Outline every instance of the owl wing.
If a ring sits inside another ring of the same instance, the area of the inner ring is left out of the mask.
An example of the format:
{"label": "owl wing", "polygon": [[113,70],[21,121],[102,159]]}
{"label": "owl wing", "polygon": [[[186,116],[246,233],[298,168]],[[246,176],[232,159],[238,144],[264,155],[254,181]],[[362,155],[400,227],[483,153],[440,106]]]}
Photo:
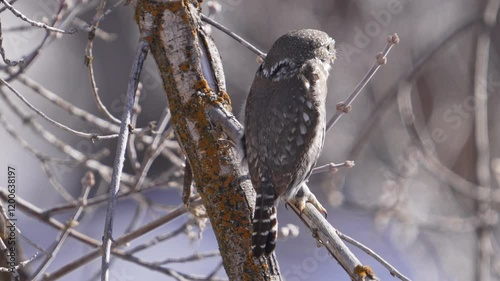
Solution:
{"label": "owl wing", "polygon": [[[254,256],[258,257],[264,254],[269,254],[274,250],[277,232],[277,224],[275,200],[291,188],[299,189],[299,185],[310,173],[318,157],[322,147],[324,134],[324,99],[326,93],[326,77],[322,83],[318,83],[321,77],[314,73],[314,68],[306,68],[295,76],[279,80],[273,80],[263,77],[256,76],[247,100],[245,122],[245,137],[246,151],[252,183],[257,193],[253,222],[252,249]],[[318,88],[324,83],[324,89]]]}
{"label": "owl wing", "polygon": [[250,92],[247,106],[256,106],[246,111],[253,116],[246,116],[246,120],[252,120],[252,122],[246,122],[247,149],[254,149],[257,153],[249,153],[249,164],[255,169],[251,169],[252,182],[259,181],[258,175],[267,175],[271,177],[275,187],[276,196],[280,196],[290,187],[301,182],[308,176],[318,157],[321,150],[324,136],[324,98],[318,98],[322,95],[326,95],[326,77],[310,65],[303,68],[297,75],[290,78],[274,81],[264,78],[257,78]]}

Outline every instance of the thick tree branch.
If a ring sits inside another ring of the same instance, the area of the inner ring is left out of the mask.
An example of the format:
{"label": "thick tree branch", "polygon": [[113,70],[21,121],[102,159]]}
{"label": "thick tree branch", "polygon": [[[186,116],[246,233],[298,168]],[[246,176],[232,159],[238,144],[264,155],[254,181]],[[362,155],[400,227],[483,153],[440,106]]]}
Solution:
{"label": "thick tree branch", "polygon": [[139,0],[136,9],[136,17],[141,33],[148,34],[147,40],[160,71],[172,115],[172,123],[179,142],[188,159],[198,191],[206,208],[218,241],[223,263],[230,280],[281,280],[275,256],[255,260],[251,254],[251,219],[255,197],[255,193],[246,175],[247,171],[239,164],[236,151],[229,137],[218,127],[211,123],[207,113],[214,107],[231,111],[230,100],[225,90],[225,83],[219,54],[211,39],[203,30],[198,1],[163,1]]}

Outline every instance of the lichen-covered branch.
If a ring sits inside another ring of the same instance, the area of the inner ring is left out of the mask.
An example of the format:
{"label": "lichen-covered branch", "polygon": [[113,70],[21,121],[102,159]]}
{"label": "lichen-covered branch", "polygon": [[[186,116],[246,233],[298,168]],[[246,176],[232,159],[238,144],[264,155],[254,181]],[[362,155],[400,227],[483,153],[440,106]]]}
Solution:
{"label": "lichen-covered branch", "polygon": [[252,208],[255,194],[250,182],[246,177],[246,172],[237,159],[236,149],[228,136],[219,128],[209,121],[208,112],[214,108],[220,108],[226,111],[231,111],[230,99],[225,90],[225,82],[219,55],[210,37],[203,31],[199,13],[200,13],[198,1],[163,1],[139,0],[136,9],[136,19],[142,34],[148,34],[146,39],[149,43],[151,50],[160,72],[172,116],[172,123],[178,140],[189,161],[195,184],[205,206],[218,241],[223,263],[230,280],[281,280],[275,255],[255,260],[250,253]]}

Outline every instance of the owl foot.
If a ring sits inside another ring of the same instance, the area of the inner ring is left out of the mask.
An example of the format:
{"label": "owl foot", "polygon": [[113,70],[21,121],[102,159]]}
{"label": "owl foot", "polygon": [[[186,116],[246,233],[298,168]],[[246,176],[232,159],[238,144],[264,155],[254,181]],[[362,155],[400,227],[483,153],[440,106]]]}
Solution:
{"label": "owl foot", "polygon": [[324,215],[325,219],[327,216],[327,212],[326,210],[317,199],[315,195],[310,191],[306,184],[303,184],[300,189],[294,197],[289,199],[286,203],[287,205],[290,204],[295,206],[300,212],[301,213],[303,212],[305,208],[307,203],[309,203],[313,205],[320,213]]}

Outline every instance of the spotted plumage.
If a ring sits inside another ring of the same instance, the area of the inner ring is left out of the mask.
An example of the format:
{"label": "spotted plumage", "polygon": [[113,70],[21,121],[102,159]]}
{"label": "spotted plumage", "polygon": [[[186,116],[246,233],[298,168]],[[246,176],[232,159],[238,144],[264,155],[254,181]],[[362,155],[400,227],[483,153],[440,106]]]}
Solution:
{"label": "spotted plumage", "polygon": [[245,147],[252,183],[257,193],[255,211],[253,221],[252,249],[254,256],[268,255],[274,250],[277,232],[276,201],[280,196],[287,202],[295,205],[302,210],[307,202],[313,203],[320,211],[325,212],[324,208],[307,189],[301,187],[310,174],[322,150],[325,132],[325,101],[327,93],[327,80],[331,64],[335,58],[334,40],[325,33],[317,30],[304,29],[290,32],[279,38],[274,44],[257,72],[246,103],[245,116]]}

